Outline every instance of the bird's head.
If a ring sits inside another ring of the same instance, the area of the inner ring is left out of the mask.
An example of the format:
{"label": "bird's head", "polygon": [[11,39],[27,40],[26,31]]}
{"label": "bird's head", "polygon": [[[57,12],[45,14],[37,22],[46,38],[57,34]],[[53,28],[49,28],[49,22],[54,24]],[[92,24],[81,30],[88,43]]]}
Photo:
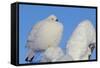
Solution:
{"label": "bird's head", "polygon": [[58,20],[56,16],[54,15],[50,15],[47,19],[47,20],[52,21],[56,21],[57,23]]}

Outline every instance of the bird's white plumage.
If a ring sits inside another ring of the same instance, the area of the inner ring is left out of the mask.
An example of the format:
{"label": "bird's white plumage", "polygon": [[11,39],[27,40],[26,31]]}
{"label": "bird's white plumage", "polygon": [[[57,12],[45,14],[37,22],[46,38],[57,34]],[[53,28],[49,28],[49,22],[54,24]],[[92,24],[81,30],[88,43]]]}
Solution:
{"label": "bird's white plumage", "polygon": [[65,59],[64,58],[64,54],[61,48],[59,47],[51,47],[47,49],[46,50],[43,54],[43,56],[41,60],[41,62],[51,62],[64,61]]}
{"label": "bird's white plumage", "polygon": [[88,56],[91,55],[91,49],[89,48],[89,44],[93,43],[97,43],[96,42],[95,36],[96,38],[95,33],[95,29],[91,22],[88,20],[86,20],[80,23],[72,34],[72,35],[67,43],[66,47],[67,51],[67,54],[71,56],[73,60],[88,60]]}
{"label": "bird's white plumage", "polygon": [[27,42],[27,46],[29,49],[30,51],[30,48],[33,52],[38,51],[42,51],[48,48],[49,47],[58,46],[60,42],[63,30],[63,25],[57,21],[56,22],[57,18],[55,15],[50,15],[50,16],[43,20],[34,25],[31,32],[29,34]]}

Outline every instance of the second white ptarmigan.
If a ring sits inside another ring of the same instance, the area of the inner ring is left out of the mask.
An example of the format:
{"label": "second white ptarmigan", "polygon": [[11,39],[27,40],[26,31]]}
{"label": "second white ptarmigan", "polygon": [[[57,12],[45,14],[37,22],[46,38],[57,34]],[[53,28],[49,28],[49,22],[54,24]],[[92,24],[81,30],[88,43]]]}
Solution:
{"label": "second white ptarmigan", "polygon": [[50,15],[50,16],[39,22],[34,25],[31,31],[28,36],[27,42],[27,46],[28,50],[27,55],[25,61],[30,62],[31,62],[34,57],[36,52],[44,52],[47,48],[52,47],[58,46],[60,42],[62,35],[63,31],[63,27],[62,23],[58,22],[58,20],[56,16],[54,15]]}
{"label": "second white ptarmigan", "polygon": [[96,46],[96,32],[94,26],[92,24],[89,20],[84,20],[86,21],[83,21],[77,26],[75,30],[72,34],[72,35],[68,41],[66,46],[67,54],[68,55],[73,59],[70,60],[89,60],[92,52],[93,50]]}

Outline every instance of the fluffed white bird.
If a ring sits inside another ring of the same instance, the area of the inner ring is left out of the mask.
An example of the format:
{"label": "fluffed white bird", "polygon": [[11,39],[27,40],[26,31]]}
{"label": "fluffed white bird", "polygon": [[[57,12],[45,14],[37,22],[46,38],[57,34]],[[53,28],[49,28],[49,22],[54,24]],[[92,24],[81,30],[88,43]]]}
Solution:
{"label": "fluffed white bird", "polygon": [[57,17],[54,15],[50,15],[50,16],[43,20],[39,22],[35,25],[33,26],[32,30],[28,36],[27,45],[27,46],[29,50],[27,54],[27,56],[25,60],[25,61],[30,62],[31,62],[35,55],[35,53],[39,51],[39,52],[43,52],[49,47],[53,47],[54,45],[54,47],[59,45],[63,31],[63,27],[62,23],[59,23]]}
{"label": "fluffed white bird", "polygon": [[71,61],[72,60],[89,60],[92,52],[93,50],[96,46],[96,32],[94,27],[90,21],[88,20],[84,20],[86,21],[83,21],[77,26],[75,30],[72,34],[72,35],[69,40],[66,46],[67,54],[68,55],[72,57]]}
{"label": "fluffed white bird", "polygon": [[60,47],[59,46],[57,47],[50,47],[47,49],[46,50],[43,54],[42,58],[40,62],[55,62],[62,61],[66,61],[66,57],[65,57],[64,53]]}

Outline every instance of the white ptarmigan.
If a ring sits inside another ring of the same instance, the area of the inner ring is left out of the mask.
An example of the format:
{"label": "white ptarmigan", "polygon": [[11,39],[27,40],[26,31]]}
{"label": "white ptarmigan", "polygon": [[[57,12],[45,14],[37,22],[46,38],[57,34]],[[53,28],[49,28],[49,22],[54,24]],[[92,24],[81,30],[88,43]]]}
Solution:
{"label": "white ptarmigan", "polygon": [[96,46],[96,32],[94,27],[90,21],[88,20],[84,20],[86,21],[83,21],[77,26],[75,30],[72,34],[72,35],[68,41],[66,46],[67,54],[68,55],[73,59],[71,60],[89,60],[90,57],[93,50]]}
{"label": "white ptarmigan", "polygon": [[50,16],[41,21],[36,23],[33,27],[31,31],[28,36],[27,42],[27,46],[28,50],[27,55],[25,61],[30,62],[31,62],[34,57],[36,52],[44,52],[47,48],[52,47],[58,46],[60,42],[62,35],[63,31],[63,27],[62,23],[58,22],[58,20],[56,16],[54,15],[50,15]]}

